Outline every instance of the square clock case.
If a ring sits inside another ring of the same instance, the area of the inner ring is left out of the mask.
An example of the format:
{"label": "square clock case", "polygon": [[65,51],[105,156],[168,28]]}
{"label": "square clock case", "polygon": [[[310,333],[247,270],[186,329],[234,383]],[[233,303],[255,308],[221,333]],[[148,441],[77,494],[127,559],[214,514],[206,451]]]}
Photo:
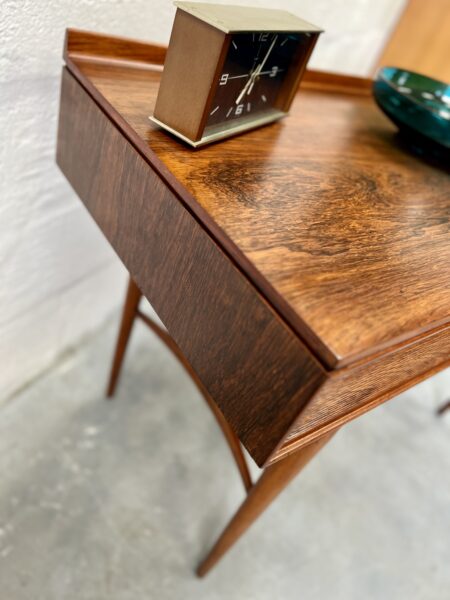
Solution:
{"label": "square clock case", "polygon": [[175,2],[177,10],[152,121],[193,146],[200,146],[275,121],[287,114],[310,56],[321,30],[286,11],[236,6],[183,2]]}

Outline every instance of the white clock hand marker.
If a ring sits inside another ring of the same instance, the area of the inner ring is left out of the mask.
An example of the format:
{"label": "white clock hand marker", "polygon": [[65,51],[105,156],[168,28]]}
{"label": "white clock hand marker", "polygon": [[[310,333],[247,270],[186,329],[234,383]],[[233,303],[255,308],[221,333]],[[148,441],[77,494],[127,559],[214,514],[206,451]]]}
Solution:
{"label": "white clock hand marker", "polygon": [[278,35],[276,35],[273,40],[271,45],[263,60],[255,71],[253,75],[253,78],[251,82],[247,91],[247,94],[250,94],[257,77],[259,76],[275,44],[278,37]]}
{"label": "white clock hand marker", "polygon": [[246,83],[244,87],[241,91],[235,102],[238,105],[241,101],[251,83],[252,83],[253,79],[254,72],[252,72],[251,71],[249,80]]}
{"label": "white clock hand marker", "polygon": [[236,104],[239,104],[246,93],[249,94],[253,87],[255,81],[258,76],[262,70],[276,42],[278,35],[276,35],[273,40],[262,62],[258,66],[253,73],[250,74],[250,78],[247,82],[236,100]]}

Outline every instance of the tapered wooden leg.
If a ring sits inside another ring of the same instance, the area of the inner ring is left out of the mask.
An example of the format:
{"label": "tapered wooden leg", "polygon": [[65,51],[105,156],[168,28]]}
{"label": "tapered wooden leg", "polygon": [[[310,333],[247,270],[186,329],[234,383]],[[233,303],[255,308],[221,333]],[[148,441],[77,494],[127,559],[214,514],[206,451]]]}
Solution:
{"label": "tapered wooden leg", "polygon": [[437,412],[438,415],[442,415],[448,410],[450,410],[450,400],[448,400],[438,408],[436,412]]}
{"label": "tapered wooden leg", "polygon": [[320,449],[327,443],[335,432],[324,436],[315,442],[307,446],[266,468],[257,482],[253,487],[239,509],[229,523],[207,556],[197,569],[197,574],[202,577],[210,570],[268,506]]}
{"label": "tapered wooden leg", "polygon": [[123,310],[121,322],[117,341],[113,361],[109,380],[107,388],[107,397],[111,397],[114,393],[127,346],[142,294],[130,276],[127,290],[125,304]]}
{"label": "tapered wooden leg", "polygon": [[231,451],[241,476],[246,492],[253,486],[249,470],[239,440],[217,406],[214,402],[200,379],[190,365],[175,342],[165,330],[139,309],[139,304],[142,294],[130,276],[122,318],[107,390],[107,396],[111,397],[114,393],[127,345],[135,319],[138,318],[150,328],[172,352],[184,367],[203,396],[214,415],[223,433]]}
{"label": "tapered wooden leg", "polygon": [[163,330],[160,326],[137,308],[135,316],[140,318],[161,340],[171,351],[189,375],[199,391],[203,396],[221,429],[231,451],[241,476],[244,486],[247,492],[252,486],[252,482],[250,473],[239,440],[220,410],[211,397],[201,380],[191,366],[176,343],[170,336],[167,331]]}

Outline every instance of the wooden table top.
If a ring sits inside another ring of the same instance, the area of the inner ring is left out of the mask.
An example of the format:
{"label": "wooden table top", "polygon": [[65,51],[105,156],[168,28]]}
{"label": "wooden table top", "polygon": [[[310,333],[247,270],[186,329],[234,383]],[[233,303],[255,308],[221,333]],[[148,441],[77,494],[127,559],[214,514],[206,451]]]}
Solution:
{"label": "wooden table top", "polygon": [[393,126],[373,104],[370,80],[307,72],[289,117],[281,122],[195,151],[154,126],[149,119],[157,94],[166,48],[148,44],[71,30],[67,35],[58,134],[58,164],[156,311],[214,401],[258,464],[273,462],[324,435],[450,364],[450,177],[445,167],[420,160],[401,144]]}
{"label": "wooden table top", "polygon": [[80,61],[79,68],[141,138],[149,152],[156,155],[187,192],[191,206],[267,297],[327,367],[343,366],[450,322],[450,177],[443,167],[426,164],[399,144],[394,127],[377,108],[366,86],[355,94],[309,84],[295,99],[290,116],[279,123],[194,151],[149,122],[158,90],[160,75],[159,67],[119,65]]}

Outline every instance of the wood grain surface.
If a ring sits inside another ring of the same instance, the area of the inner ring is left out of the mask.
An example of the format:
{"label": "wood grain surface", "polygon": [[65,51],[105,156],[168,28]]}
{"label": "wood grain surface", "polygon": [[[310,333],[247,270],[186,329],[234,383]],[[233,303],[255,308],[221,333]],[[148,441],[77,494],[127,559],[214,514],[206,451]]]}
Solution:
{"label": "wood grain surface", "polygon": [[82,60],[106,61],[142,63],[145,65],[152,64],[163,65],[166,57],[167,47],[152,43],[139,42],[135,40],[126,38],[118,38],[105,34],[94,33],[81,30],[71,29],[66,31],[64,47],[64,57],[65,61]]}
{"label": "wood grain surface", "polygon": [[286,433],[302,407],[325,377],[324,370],[299,339],[285,324],[232,263],[127,140],[120,133],[72,76],[65,70],[63,76],[57,152],[57,162],[70,182],[146,297],[155,309],[171,335],[242,442],[259,465],[264,464]]}
{"label": "wood grain surface", "polygon": [[390,352],[379,355],[376,359],[332,372],[301,411],[297,419],[277,450],[277,459],[304,446],[328,432],[337,429],[343,424],[357,417],[450,365],[450,328],[443,328],[426,336],[419,337],[407,345],[402,345]]}
{"label": "wood grain surface", "polygon": [[[160,47],[144,49],[140,43],[133,58],[132,42],[119,41],[119,53],[114,57],[115,40],[84,33],[75,35],[76,54],[66,53],[67,63],[76,81],[66,74],[59,139],[59,163],[106,235],[166,324],[207,388],[258,463],[278,460],[450,364],[450,266],[449,227],[450,193],[448,172],[443,165],[432,165],[414,156],[396,137],[394,128],[372,104],[369,80],[307,71],[291,117],[284,122],[194,152],[152,125],[148,120],[157,92],[164,55]],[[169,276],[171,293],[167,293],[167,275],[150,265],[153,251],[171,256],[170,269],[179,274],[180,282]],[[182,220],[184,235],[167,238],[151,230],[177,232]],[[192,251],[199,263],[184,276],[183,270]],[[238,331],[232,317],[222,320],[223,303],[237,317]],[[186,290],[191,307],[185,307],[179,298]],[[219,295],[216,282],[224,280],[228,287]],[[267,333],[268,322],[272,322],[277,332]],[[197,287],[210,295],[195,296]],[[133,199],[125,197],[125,190],[133,190]]]}
{"label": "wood grain surface", "polygon": [[398,139],[395,129],[377,109],[368,93],[368,82],[355,80],[352,91],[362,90],[361,94],[328,93],[333,87],[339,89],[336,77],[330,86],[318,85],[318,77],[306,78],[305,86],[294,102],[291,115],[282,122],[200,150],[194,151],[155,127],[147,118],[152,113],[161,74],[153,68],[131,68],[91,62],[77,64],[77,68],[118,115],[118,124],[126,123],[139,150],[177,182],[173,185],[185,202],[273,305],[327,367],[343,367],[449,323],[450,287],[450,178],[445,167],[430,164],[413,155]]}

